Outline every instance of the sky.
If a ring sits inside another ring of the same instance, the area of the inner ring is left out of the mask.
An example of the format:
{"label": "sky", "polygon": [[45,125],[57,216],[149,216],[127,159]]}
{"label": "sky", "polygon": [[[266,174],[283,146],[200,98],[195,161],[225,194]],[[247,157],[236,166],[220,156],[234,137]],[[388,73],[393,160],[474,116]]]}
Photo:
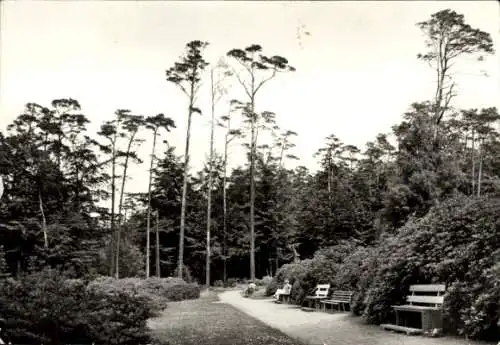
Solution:
{"label": "sky", "polygon": [[[0,1],[0,128],[2,132],[22,111],[25,103],[34,102],[48,106],[53,99],[72,98],[80,102],[83,112],[92,122],[90,130],[95,133],[103,121],[111,119],[116,109],[130,109],[132,113],[148,116],[163,113],[174,120],[178,126],[166,137],[178,155],[183,154],[187,118],[186,113],[187,98],[165,78],[165,72],[182,55],[186,43],[192,40],[209,41],[204,57],[213,64],[233,48],[242,48],[255,43],[260,44],[267,55],[280,55],[287,58],[297,71],[280,75],[264,86],[257,96],[257,111],[274,111],[280,129],[298,132],[293,153],[301,159],[297,162],[288,162],[288,167],[303,165],[313,171],[318,167],[313,153],[324,144],[326,135],[334,134],[344,142],[362,148],[379,133],[387,133],[413,102],[431,99],[435,88],[433,71],[427,64],[417,59],[417,54],[425,51],[424,38],[415,23],[428,19],[432,13],[448,8],[463,14],[470,25],[490,33],[497,49],[500,42],[499,4],[495,1],[385,1],[321,2],[167,1],[12,1]],[[481,62],[466,58],[457,63],[456,72],[459,94],[452,105],[461,108],[500,107],[500,61],[497,53]],[[196,169],[202,168],[209,146],[210,110],[207,79],[200,90],[198,106],[205,113],[192,119],[191,166]],[[147,191],[147,164],[132,167],[128,192]],[[228,84],[229,95],[216,107],[217,117],[228,112],[228,100],[241,96],[241,88],[233,81]],[[231,152],[232,165],[244,164],[241,146],[233,145]],[[139,152],[144,158],[151,152],[151,136],[143,135],[147,141],[140,146]],[[223,132],[216,130],[216,150],[223,151]]]}

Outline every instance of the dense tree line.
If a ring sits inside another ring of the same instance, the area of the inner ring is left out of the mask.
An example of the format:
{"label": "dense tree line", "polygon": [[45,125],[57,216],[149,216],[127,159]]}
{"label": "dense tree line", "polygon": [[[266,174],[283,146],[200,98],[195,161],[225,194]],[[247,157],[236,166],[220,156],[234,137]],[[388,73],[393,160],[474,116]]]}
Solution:
{"label": "dense tree line", "polygon": [[[437,68],[438,80],[435,99],[412,104],[390,133],[381,133],[362,148],[342,142],[332,133],[315,153],[321,167],[313,173],[303,166],[287,169],[287,160],[296,159],[293,152],[295,132],[280,128],[271,110],[257,111],[258,94],[267,90],[263,86],[282,72],[295,70],[283,56],[264,56],[262,47],[256,44],[228,51],[225,64],[217,64],[225,79],[233,79],[243,90],[245,98],[231,101],[231,110],[212,122],[226,129],[224,153],[212,148],[204,169],[198,172],[189,171],[189,128],[198,113],[215,113],[216,98],[230,96],[212,75],[212,109],[199,109],[195,101],[207,63],[202,55],[207,42],[193,41],[188,43],[184,57],[167,70],[166,79],[187,95],[188,130],[184,155],[168,144],[168,132],[175,129],[175,123],[163,114],[144,116],[119,108],[112,119],[104,122],[96,135],[87,129],[89,121],[76,99],[58,99],[47,105],[29,103],[5,133],[0,133],[0,174],[4,179],[5,191],[0,203],[0,268],[4,274],[17,276],[41,266],[59,267],[76,276],[100,274],[120,276],[179,275],[205,281],[208,266],[212,272],[208,281],[224,280],[228,277],[258,277],[275,274],[278,268],[296,258],[310,258],[319,249],[347,240],[368,247],[385,234],[395,234],[410,219],[422,217],[434,206],[457,195],[476,196],[498,196],[500,191],[500,146],[497,108],[454,109],[451,101],[455,93],[451,65],[462,56],[493,53],[490,35],[468,26],[461,15],[445,9],[419,25],[426,35],[429,51],[418,56]],[[126,192],[130,165],[143,161],[149,162],[150,185],[147,192],[135,194]],[[228,170],[227,143],[234,139],[242,143],[247,164]],[[151,145],[151,157],[139,157],[135,150],[138,144]],[[265,144],[262,138],[263,132],[273,139]],[[239,118],[242,126],[235,129],[234,118]]]}

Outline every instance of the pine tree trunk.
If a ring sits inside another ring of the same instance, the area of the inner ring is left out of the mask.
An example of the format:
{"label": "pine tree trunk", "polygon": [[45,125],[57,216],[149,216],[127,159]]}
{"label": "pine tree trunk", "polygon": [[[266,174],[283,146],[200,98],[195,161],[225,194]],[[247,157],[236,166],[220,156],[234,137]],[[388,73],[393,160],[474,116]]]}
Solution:
{"label": "pine tree trunk", "polygon": [[255,279],[255,220],[254,216],[255,210],[255,149],[256,145],[255,140],[255,127],[254,104],[254,100],[252,96],[251,105],[251,141],[250,164],[250,280],[253,282]]}
{"label": "pine tree trunk", "polygon": [[150,234],[151,212],[151,195],[152,179],[153,167],[154,157],[158,128],[155,128],[153,136],[153,144],[150,163],[150,167],[148,187],[148,199],[147,220],[147,224],[146,247],[146,278],[149,278],[150,274]]}
{"label": "pine tree trunk", "polygon": [[127,175],[129,156],[130,151],[136,132],[132,134],[128,144],[125,158],[123,175],[122,180],[120,195],[119,204],[118,225],[117,232],[117,238],[115,258],[116,269],[115,276],[118,280],[119,276],[119,261],[121,237],[122,216],[123,200],[124,194]]}
{"label": "pine tree trunk", "polygon": [[279,267],[279,251],[277,251],[277,254],[275,260],[275,275],[277,274]]}
{"label": "pine tree trunk", "polygon": [[160,268],[160,249],[159,230],[159,213],[157,209],[156,214],[156,275],[159,279],[161,275]]}
{"label": "pine tree trunk", "polygon": [[41,191],[39,191],[38,195],[39,201],[39,205],[41,213],[42,219],[42,230],[44,238],[44,249],[48,249],[48,235],[47,233],[46,220],[43,205]]}
{"label": "pine tree trunk", "polygon": [[478,175],[477,192],[477,196],[480,197],[481,195],[481,183],[482,177],[483,157],[483,139],[480,138],[479,153],[479,164]]}
{"label": "pine tree trunk", "polygon": [[228,120],[228,131],[225,138],[224,155],[224,162],[223,185],[223,280],[225,285],[227,282],[227,190],[226,186],[227,182],[227,165],[228,137],[230,129],[230,120]]}
{"label": "pine tree trunk", "polygon": [[472,172],[472,191],[471,195],[474,195],[475,193],[475,145],[474,128],[472,131]]}
{"label": "pine tree trunk", "polygon": [[194,80],[191,84],[191,90],[189,102],[188,119],[186,135],[185,150],[184,168],[183,175],[183,184],[181,204],[180,234],[179,239],[178,271],[179,278],[183,279],[183,272],[184,242],[185,224],[186,204],[188,175],[189,161],[189,151],[190,135],[192,116],[193,111],[194,93]]}
{"label": "pine tree trunk", "polygon": [[210,275],[211,253],[211,201],[212,191],[213,177],[212,179],[213,171],[213,156],[214,134],[215,112],[215,105],[214,74],[213,68],[211,71],[211,122],[210,143],[209,166],[208,186],[207,197],[207,213],[206,236],[206,286],[209,287],[210,285]]}
{"label": "pine tree trunk", "polygon": [[112,276],[114,268],[114,239],[116,238],[115,229],[115,212],[114,214],[115,206],[115,171],[116,159],[115,144],[113,141],[112,156],[112,165],[111,188],[111,237],[112,239],[110,245],[110,260],[109,275]]}

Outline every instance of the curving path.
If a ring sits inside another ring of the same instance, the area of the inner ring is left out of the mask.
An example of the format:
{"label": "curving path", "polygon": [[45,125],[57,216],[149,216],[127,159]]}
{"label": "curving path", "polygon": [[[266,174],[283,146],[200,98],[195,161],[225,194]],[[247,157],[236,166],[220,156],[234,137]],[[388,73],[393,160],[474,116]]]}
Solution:
{"label": "curving path", "polygon": [[227,303],[242,311],[283,332],[294,338],[313,345],[435,345],[485,345],[490,343],[468,341],[449,337],[439,338],[431,338],[419,336],[413,336],[385,331],[376,326],[363,324],[359,318],[351,316],[347,313],[304,312],[296,306],[284,304],[273,303],[271,299],[248,299],[241,296],[239,291],[227,291],[219,294],[219,298],[222,303]]}

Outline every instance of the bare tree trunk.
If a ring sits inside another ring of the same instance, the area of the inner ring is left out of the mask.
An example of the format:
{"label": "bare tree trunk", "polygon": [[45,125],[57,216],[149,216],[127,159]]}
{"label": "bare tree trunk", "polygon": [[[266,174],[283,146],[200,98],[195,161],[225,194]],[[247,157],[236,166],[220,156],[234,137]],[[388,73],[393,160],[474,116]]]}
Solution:
{"label": "bare tree trunk", "polygon": [[156,212],[156,258],[156,275],[159,279],[161,275],[160,270],[160,249],[159,230],[159,213],[157,209]]}
{"label": "bare tree trunk", "polygon": [[211,73],[211,122],[210,143],[209,166],[208,186],[207,197],[207,212],[206,247],[206,286],[209,287],[210,285],[210,276],[211,254],[211,198],[212,194],[213,180],[212,176],[213,174],[214,136],[215,112],[215,91],[216,93],[214,82],[214,71],[212,68]]}
{"label": "bare tree trunk", "polygon": [[475,145],[474,128],[472,131],[472,171],[472,191],[471,195],[474,195],[475,193]]}
{"label": "bare tree trunk", "polygon": [[110,260],[109,275],[112,276],[114,267],[114,239],[116,239],[115,228],[115,212],[114,214],[115,208],[115,171],[116,159],[115,144],[113,141],[112,156],[112,163],[111,192],[111,233],[112,239],[110,245]]}
{"label": "bare tree trunk", "polygon": [[481,183],[482,177],[483,157],[483,141],[485,141],[481,138],[480,137],[479,150],[479,167],[478,174],[477,193],[478,198],[481,194]]}
{"label": "bare tree trunk", "polygon": [[332,195],[331,191],[332,187],[332,171],[331,167],[332,165],[331,150],[329,147],[328,152],[328,171],[327,176],[328,182],[327,180],[328,185],[327,186],[328,190],[329,208],[329,212],[330,212],[332,204]]}
{"label": "bare tree trunk", "polygon": [[124,165],[124,169],[122,179],[119,203],[118,225],[117,234],[117,241],[116,246],[115,261],[116,267],[115,276],[118,280],[119,276],[119,260],[120,250],[121,236],[122,216],[123,200],[127,175],[129,156],[130,151],[136,132],[134,132],[131,136],[128,144],[125,159]]}
{"label": "bare tree trunk", "polygon": [[228,140],[230,128],[230,121],[228,118],[228,130],[225,138],[224,155],[223,190],[223,280],[225,284],[227,281],[227,190],[226,186],[227,182],[227,157],[228,145],[229,141]]}
{"label": "bare tree trunk", "polygon": [[255,280],[255,215],[254,217],[255,209],[255,148],[256,144],[255,139],[255,128],[254,101],[254,97],[252,97],[251,104],[251,115],[252,119],[251,124],[251,142],[250,165],[250,280],[253,281]]}
{"label": "bare tree trunk", "polygon": [[181,204],[180,234],[179,239],[178,271],[179,278],[183,278],[183,271],[184,243],[185,223],[186,205],[187,189],[189,162],[189,150],[190,136],[192,116],[193,111],[194,95],[194,80],[191,84],[191,92],[189,98],[189,102],[188,119],[186,136],[185,149],[184,169],[183,174],[183,184]]}
{"label": "bare tree trunk", "polygon": [[46,219],[45,217],[43,205],[41,191],[39,191],[38,195],[39,201],[39,205],[41,213],[42,219],[42,230],[44,238],[44,249],[48,249],[48,237],[46,223]]}
{"label": "bare tree trunk", "polygon": [[279,267],[279,252],[278,250],[276,255],[275,262],[275,275],[277,274]]}
{"label": "bare tree trunk", "polygon": [[157,135],[158,128],[155,128],[153,138],[153,144],[150,163],[150,167],[148,187],[148,199],[147,220],[147,224],[146,247],[146,278],[150,277],[150,233],[151,211],[151,194],[152,180],[153,166],[155,150]]}

